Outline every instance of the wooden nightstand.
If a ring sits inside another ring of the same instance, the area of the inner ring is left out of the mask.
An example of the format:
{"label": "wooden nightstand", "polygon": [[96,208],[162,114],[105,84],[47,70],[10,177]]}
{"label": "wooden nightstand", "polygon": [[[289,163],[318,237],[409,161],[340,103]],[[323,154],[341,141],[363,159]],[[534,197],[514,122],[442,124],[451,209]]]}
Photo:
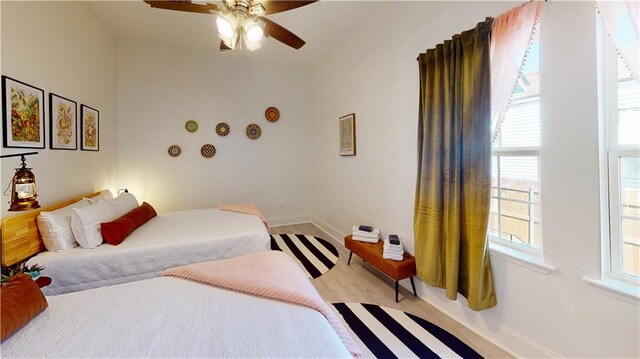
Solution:
{"label": "wooden nightstand", "polygon": [[417,274],[416,270],[415,259],[411,254],[405,252],[402,261],[398,261],[388,260],[383,258],[383,241],[374,244],[356,241],[353,240],[351,235],[345,236],[345,247],[351,251],[348,262],[348,266],[354,253],[377,269],[391,278],[395,281],[395,299],[398,303],[398,290],[399,280],[410,278],[414,296],[417,296],[413,276]]}

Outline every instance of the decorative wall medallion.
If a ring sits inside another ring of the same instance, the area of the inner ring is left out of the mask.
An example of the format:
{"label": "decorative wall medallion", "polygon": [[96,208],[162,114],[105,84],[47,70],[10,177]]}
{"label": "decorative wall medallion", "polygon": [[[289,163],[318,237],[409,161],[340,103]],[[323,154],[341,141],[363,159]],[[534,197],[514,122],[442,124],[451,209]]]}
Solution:
{"label": "decorative wall medallion", "polygon": [[216,132],[218,135],[223,137],[228,135],[230,131],[230,128],[228,124],[223,122],[220,123],[216,125]]}
{"label": "decorative wall medallion", "polygon": [[192,133],[197,131],[198,129],[198,125],[196,121],[190,120],[185,123],[185,127],[187,131]]}
{"label": "decorative wall medallion", "polygon": [[278,121],[280,114],[278,109],[274,107],[269,107],[265,112],[265,116],[267,120],[271,122],[275,122]]}
{"label": "decorative wall medallion", "polygon": [[206,144],[201,147],[201,155],[206,158],[210,158],[214,156],[216,154],[216,150],[214,146],[210,144]]}
{"label": "decorative wall medallion", "polygon": [[168,152],[170,156],[174,157],[178,157],[181,153],[181,149],[180,147],[176,145],[173,145],[168,148]]}
{"label": "decorative wall medallion", "polygon": [[246,133],[247,137],[253,140],[260,138],[261,134],[261,127],[256,124],[249,124],[246,129]]}

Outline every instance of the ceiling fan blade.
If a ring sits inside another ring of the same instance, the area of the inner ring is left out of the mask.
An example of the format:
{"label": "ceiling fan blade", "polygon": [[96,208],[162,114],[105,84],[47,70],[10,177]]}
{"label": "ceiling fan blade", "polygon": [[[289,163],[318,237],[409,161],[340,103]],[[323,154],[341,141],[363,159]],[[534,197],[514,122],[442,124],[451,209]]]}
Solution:
{"label": "ceiling fan blade", "polygon": [[225,52],[232,50],[231,48],[224,43],[225,42],[221,40],[220,43],[220,51]]}
{"label": "ceiling fan blade", "polygon": [[264,34],[267,36],[272,37],[281,42],[287,45],[296,49],[300,49],[304,44],[305,46],[305,41],[300,38],[296,35],[291,32],[280,25],[264,17],[259,17],[259,19],[265,23]]}
{"label": "ceiling fan blade", "polygon": [[144,0],[144,2],[148,4],[153,8],[157,8],[171,10],[190,12],[198,13],[209,14],[215,13],[220,11],[217,5],[209,3],[203,4],[195,4],[190,1],[180,0]]}
{"label": "ceiling fan blade", "polygon": [[319,1],[317,0],[306,1],[288,0],[283,1],[269,0],[263,0],[259,3],[261,3],[265,9],[265,15],[272,14],[285,11],[290,10],[304,6]]}

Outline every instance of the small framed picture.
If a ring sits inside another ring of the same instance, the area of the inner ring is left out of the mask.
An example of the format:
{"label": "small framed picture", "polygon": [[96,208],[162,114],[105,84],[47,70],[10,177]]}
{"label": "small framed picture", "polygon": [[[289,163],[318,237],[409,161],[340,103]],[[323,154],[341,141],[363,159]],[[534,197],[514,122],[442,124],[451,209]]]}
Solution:
{"label": "small framed picture", "polygon": [[3,110],[3,146],[9,148],[36,148],[45,149],[44,98],[44,91],[40,89],[14,79],[2,75],[2,90],[3,96],[2,100]]}
{"label": "small framed picture", "polygon": [[81,150],[92,151],[99,151],[99,111],[83,104],[81,107]]}
{"label": "small framed picture", "polygon": [[50,133],[50,149],[73,150],[77,150],[77,106],[76,102],[50,92],[49,98],[50,126],[49,135]]}
{"label": "small framed picture", "polygon": [[339,136],[340,146],[339,151],[341,156],[352,156],[356,155],[356,131],[355,112],[350,114],[346,115],[339,118]]}

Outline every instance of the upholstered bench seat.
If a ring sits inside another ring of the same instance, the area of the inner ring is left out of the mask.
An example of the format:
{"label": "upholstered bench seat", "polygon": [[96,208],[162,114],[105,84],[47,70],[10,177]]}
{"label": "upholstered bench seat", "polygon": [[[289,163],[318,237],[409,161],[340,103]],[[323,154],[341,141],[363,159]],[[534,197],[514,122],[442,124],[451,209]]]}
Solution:
{"label": "upholstered bench seat", "polygon": [[416,292],[413,277],[416,273],[415,257],[405,251],[402,261],[387,260],[383,258],[383,242],[381,241],[375,244],[357,241],[353,240],[351,235],[345,236],[345,247],[351,251],[348,262],[349,266],[353,253],[354,253],[374,267],[395,281],[395,288],[396,302],[398,302],[398,282],[403,279],[410,278],[413,291],[416,296]]}

